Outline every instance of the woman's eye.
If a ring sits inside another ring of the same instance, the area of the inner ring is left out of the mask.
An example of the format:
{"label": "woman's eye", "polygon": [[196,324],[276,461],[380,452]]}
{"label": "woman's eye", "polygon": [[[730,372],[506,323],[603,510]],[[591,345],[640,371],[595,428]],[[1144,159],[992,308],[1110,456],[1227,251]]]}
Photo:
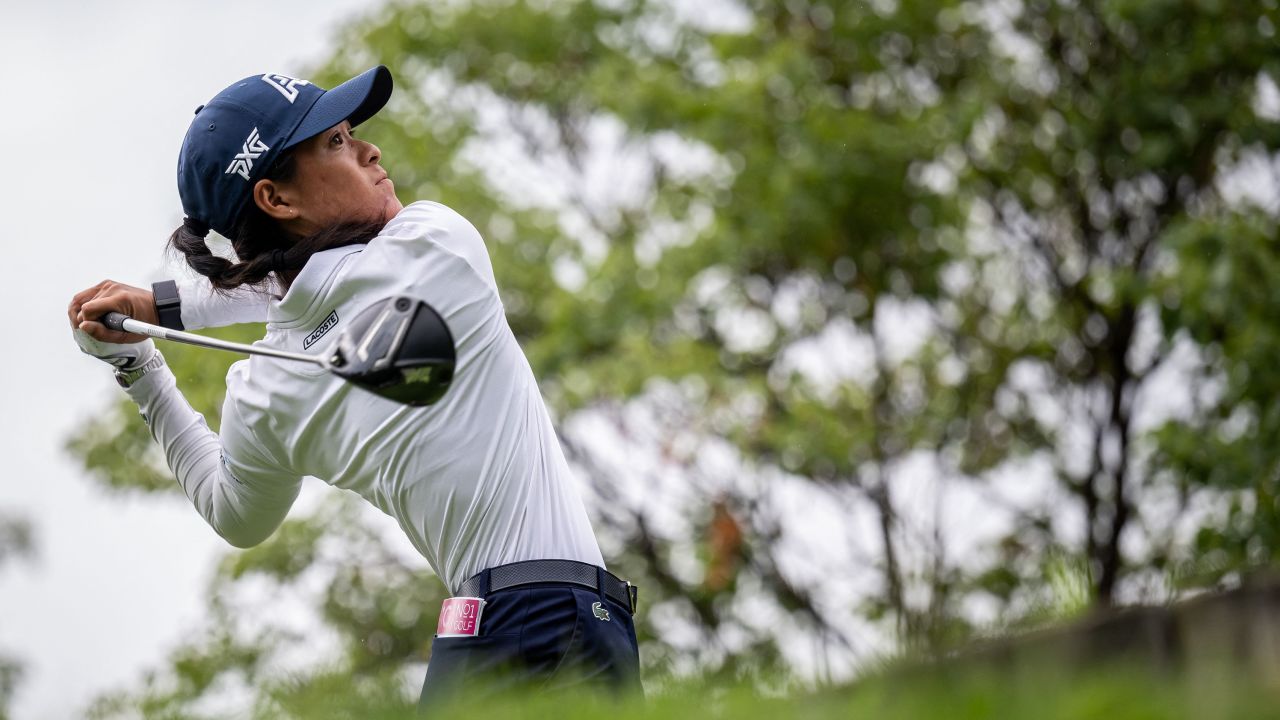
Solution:
{"label": "woman's eye", "polygon": [[341,144],[342,140],[341,133],[335,133],[335,135],[331,137],[331,144]]}

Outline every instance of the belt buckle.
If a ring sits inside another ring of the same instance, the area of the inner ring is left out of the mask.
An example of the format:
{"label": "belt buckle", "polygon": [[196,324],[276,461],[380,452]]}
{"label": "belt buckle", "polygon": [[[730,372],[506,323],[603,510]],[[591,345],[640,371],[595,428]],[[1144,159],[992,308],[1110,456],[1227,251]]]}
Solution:
{"label": "belt buckle", "polygon": [[629,603],[629,613],[634,616],[638,607],[638,588],[629,581],[625,581],[626,592]]}

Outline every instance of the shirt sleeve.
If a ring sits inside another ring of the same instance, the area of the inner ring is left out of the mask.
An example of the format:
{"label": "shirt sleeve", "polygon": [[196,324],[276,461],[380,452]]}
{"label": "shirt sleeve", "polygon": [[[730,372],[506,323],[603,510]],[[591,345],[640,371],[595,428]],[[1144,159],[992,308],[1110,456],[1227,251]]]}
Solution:
{"label": "shirt sleeve", "polygon": [[181,303],[181,316],[184,327],[188,330],[219,327],[242,323],[266,323],[270,303],[280,295],[277,283],[273,275],[264,288],[241,287],[225,293],[215,291],[204,277],[176,279]]}
{"label": "shirt sleeve", "polygon": [[300,491],[301,477],[276,467],[255,451],[246,434],[251,431],[240,423],[230,392],[224,404],[223,438],[210,430],[203,416],[193,409],[177,387],[174,376],[166,365],[138,380],[126,391],[138,406],[153,436],[162,448],[170,468],[197,511],[217,533],[233,546],[245,548],[259,544],[279,527]]}

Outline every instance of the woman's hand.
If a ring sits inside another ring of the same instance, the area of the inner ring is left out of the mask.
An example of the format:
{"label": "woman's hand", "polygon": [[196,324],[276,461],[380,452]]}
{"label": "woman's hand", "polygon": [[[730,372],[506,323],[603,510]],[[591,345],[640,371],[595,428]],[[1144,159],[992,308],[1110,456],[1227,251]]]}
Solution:
{"label": "woman's hand", "polygon": [[120,344],[141,342],[147,338],[143,335],[112,330],[97,320],[108,312],[119,312],[139,321],[159,324],[152,291],[105,280],[76,294],[68,307],[68,316],[73,329],[81,329],[97,340]]}

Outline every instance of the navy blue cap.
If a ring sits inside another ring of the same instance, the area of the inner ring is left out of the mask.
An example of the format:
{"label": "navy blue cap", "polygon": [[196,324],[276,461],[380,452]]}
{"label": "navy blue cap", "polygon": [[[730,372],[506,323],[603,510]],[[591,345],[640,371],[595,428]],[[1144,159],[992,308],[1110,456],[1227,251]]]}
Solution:
{"label": "navy blue cap", "polygon": [[229,86],[196,111],[196,115],[184,139],[178,162],[178,185],[185,215],[198,226],[205,225],[230,238],[240,214],[251,199],[252,189],[281,152],[347,119],[353,127],[368,119],[385,105],[391,94],[392,80],[389,69],[380,65],[327,91],[309,82],[277,74],[253,75]]}

